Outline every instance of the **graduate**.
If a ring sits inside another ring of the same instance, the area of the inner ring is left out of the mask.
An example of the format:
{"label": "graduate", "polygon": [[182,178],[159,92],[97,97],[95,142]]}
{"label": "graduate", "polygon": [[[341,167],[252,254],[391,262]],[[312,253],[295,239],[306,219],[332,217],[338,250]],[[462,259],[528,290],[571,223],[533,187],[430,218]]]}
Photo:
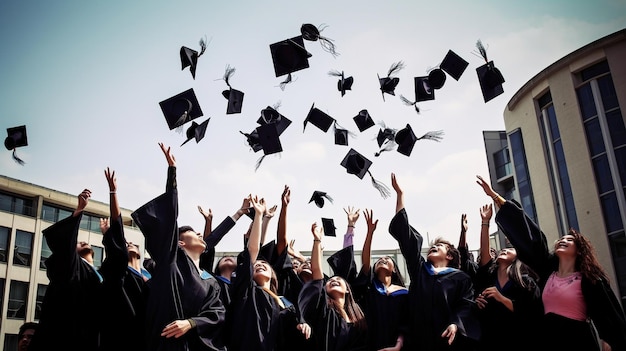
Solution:
{"label": "graduate", "polygon": [[311,229],[313,236],[313,245],[311,257],[312,280],[304,285],[299,297],[298,303],[303,318],[311,327],[311,334],[316,346],[315,350],[328,351],[349,351],[366,350],[367,344],[367,327],[365,317],[361,309],[354,299],[354,295],[349,284],[345,279],[338,275],[325,279],[322,270],[322,256],[321,239],[324,232],[323,227],[318,227],[317,223],[313,223]]}
{"label": "graduate", "polygon": [[108,168],[104,172],[109,186],[110,194],[110,220],[104,217],[100,221],[100,225],[106,257],[102,264],[100,271],[103,277],[103,307],[102,315],[103,323],[101,341],[102,351],[139,351],[146,350],[146,339],[143,330],[146,322],[145,317],[145,310],[147,295],[147,282],[151,276],[141,265],[140,260],[141,256],[137,245],[125,239],[120,207],[117,196],[117,185],[115,173]]}
{"label": "graduate", "polygon": [[78,242],[78,234],[82,216],[91,196],[91,190],[84,189],[78,197],[78,205],[70,216],[53,224],[42,231],[52,253],[46,262],[49,283],[42,304],[39,326],[28,349],[32,351],[59,349],[73,351],[96,351],[99,347],[100,325],[100,306],[102,299],[102,277],[93,265],[93,250],[87,242]]}
{"label": "graduate", "polygon": [[474,291],[472,281],[469,275],[460,270],[460,254],[452,244],[442,239],[436,239],[428,252],[426,260],[421,254],[423,238],[409,223],[408,216],[405,208],[403,191],[397,181],[396,176],[392,172],[391,181],[397,196],[396,205],[396,213],[389,225],[389,232],[398,242],[402,253],[406,261],[410,276],[409,298],[410,312],[410,328],[407,349],[411,350],[418,349],[424,351],[457,350],[474,350],[481,335],[479,322],[474,307]]}
{"label": "graduate", "polygon": [[220,287],[213,276],[199,267],[200,256],[205,250],[206,246],[201,233],[197,233],[189,226],[178,227],[177,221],[178,213],[178,198],[176,178],[176,160],[169,147],[158,143],[168,162],[168,173],[165,193],[157,197],[130,214],[145,237],[147,250],[155,264],[152,277],[149,281],[149,293],[146,309],[147,348],[152,351],[166,350],[170,351],[183,350],[187,351],[226,350],[222,337],[225,315],[225,308],[220,298]]}

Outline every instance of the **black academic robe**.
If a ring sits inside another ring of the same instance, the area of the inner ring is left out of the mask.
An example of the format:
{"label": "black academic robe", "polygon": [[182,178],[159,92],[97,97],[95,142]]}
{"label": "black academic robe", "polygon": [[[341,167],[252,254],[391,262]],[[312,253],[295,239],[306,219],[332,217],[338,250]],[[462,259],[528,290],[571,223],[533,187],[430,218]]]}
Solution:
{"label": "black academic robe", "polygon": [[[328,306],[327,298],[325,290],[325,279],[318,279],[306,283],[301,292],[299,298],[298,303],[302,316],[312,328],[312,337],[315,344],[315,350],[326,351],[363,351],[367,350],[367,330],[358,328],[351,323],[347,323],[340,314]],[[369,332],[378,332],[373,330]]]}
{"label": "black academic robe", "polygon": [[[456,350],[474,350],[476,344],[480,338],[480,326],[474,306],[474,293],[473,284],[469,275],[460,270],[452,268],[447,272],[432,275],[429,269],[429,265],[421,254],[423,239],[421,235],[409,224],[406,210],[402,209],[393,218],[389,227],[389,232],[398,242],[402,253],[406,261],[410,276],[409,298],[410,312],[410,330],[407,348],[411,350],[418,349],[423,351]],[[458,328],[455,339],[452,345],[448,345],[447,340],[440,336],[450,324],[455,324]]]}
{"label": "black academic robe", "polygon": [[[558,269],[558,258],[551,252],[544,233],[540,230],[539,226],[526,215],[521,207],[511,201],[506,201],[496,215],[496,223],[516,249],[518,258],[539,274],[542,292],[549,275]],[[626,318],[617,298],[609,283],[604,279],[593,281],[583,276],[581,284],[583,297],[586,305],[588,317],[593,321],[599,337],[611,345],[613,350],[626,350]],[[554,347],[566,349],[569,344],[578,349],[588,340],[593,339],[592,330],[584,323],[580,326],[572,326],[571,320],[556,317],[552,314],[543,316],[543,325],[540,329],[548,342],[541,345],[547,348]],[[575,332],[572,332],[572,328],[581,328]],[[568,335],[562,338],[558,335]]]}
{"label": "black academic robe", "polygon": [[95,351],[99,348],[101,291],[102,285],[99,274],[92,265],[80,257],[76,250],[79,227],[83,212],[75,217],[71,216],[55,223],[42,231],[52,253],[46,262],[49,282],[42,304],[41,315],[38,328],[29,346],[30,351],[48,350]]}
{"label": "black academic robe", "polygon": [[228,351],[246,351],[250,350],[267,351],[276,349],[279,335],[281,307],[275,298],[254,282],[253,277],[253,267],[248,250],[244,250],[239,254],[236,275],[231,287],[232,299],[228,323],[231,327]]}
{"label": "black academic robe", "polygon": [[[226,350],[222,337],[226,309],[219,298],[220,288],[215,278],[204,270],[200,272],[194,263],[178,245],[178,199],[176,185],[176,167],[169,167],[166,192],[142,206],[130,215],[145,236],[147,250],[155,263],[154,272],[148,283],[150,293],[147,300],[146,315],[146,326],[148,349],[152,351],[201,350]],[[191,319],[197,325],[180,338],[166,338],[161,336],[162,329],[174,320]]]}
{"label": "black academic robe", "polygon": [[503,345],[507,345],[507,351],[520,351],[536,349],[544,341],[537,338],[528,336],[535,335],[538,331],[538,323],[543,313],[540,291],[536,281],[526,274],[521,277],[527,286],[526,288],[510,280],[503,286],[498,283],[497,271],[490,272],[490,266],[496,263],[491,262],[488,264],[480,267],[476,274],[475,285],[481,292],[488,287],[496,287],[503,296],[511,300],[513,304],[513,311],[509,310],[505,305],[490,297],[485,308],[478,310],[482,328],[481,351],[494,351],[501,350]]}
{"label": "black academic robe", "polygon": [[147,284],[140,272],[128,268],[129,259],[121,216],[111,222],[111,226],[104,235],[103,240],[106,256],[100,269],[103,279],[103,304],[104,308],[102,314],[103,324],[101,342],[103,351],[139,351],[146,350],[146,341],[143,329],[145,322],[145,311],[147,295]]}
{"label": "black academic robe", "polygon": [[371,269],[366,272],[361,270],[356,280],[351,285],[357,302],[362,309],[366,317],[367,325],[367,329],[372,332],[368,333],[368,350],[372,351],[395,346],[398,336],[402,335],[406,337],[409,331],[409,297],[407,289],[398,290],[390,294],[386,292],[383,285],[378,280],[373,273]]}

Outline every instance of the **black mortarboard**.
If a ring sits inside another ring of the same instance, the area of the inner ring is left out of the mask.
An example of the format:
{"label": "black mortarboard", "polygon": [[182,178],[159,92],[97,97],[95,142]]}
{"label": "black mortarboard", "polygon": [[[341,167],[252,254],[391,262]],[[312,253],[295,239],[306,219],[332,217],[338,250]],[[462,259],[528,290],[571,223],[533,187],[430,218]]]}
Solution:
{"label": "black mortarboard", "polygon": [[383,198],[389,197],[391,193],[388,187],[384,184],[377,181],[373,176],[369,170],[372,164],[372,162],[359,153],[355,149],[350,149],[349,151],[341,162],[341,165],[346,169],[347,173],[356,175],[358,178],[362,179],[366,173],[370,175],[372,184],[380,193]]}
{"label": "black mortarboard", "polygon": [[451,50],[449,50],[440,65],[440,68],[443,70],[453,78],[458,81],[461,76],[469,64],[469,63],[462,58]]}
{"label": "black mortarboard", "polygon": [[230,79],[236,70],[234,67],[230,67],[230,65],[227,65],[223,78],[227,85],[229,89],[222,92],[222,94],[228,101],[227,110],[227,114],[241,113],[244,93],[238,90],[232,88],[230,83]]}
{"label": "black mortarboard", "polygon": [[303,132],[306,127],[307,123],[309,122],[325,132],[327,132],[335,120],[330,116],[317,108],[313,104],[307,116],[304,121],[304,125]]}
{"label": "black mortarboard", "polygon": [[261,115],[256,122],[261,125],[268,124],[275,124],[276,129],[279,136],[281,135],[292,122],[288,118],[281,114],[274,108],[270,106],[266,106],[268,107],[261,111]]}
{"label": "black mortarboard", "polygon": [[283,151],[280,141],[278,132],[276,128],[276,124],[271,123],[258,126],[256,129],[259,137],[259,142],[263,150],[265,155],[273,154],[279,152]]}
{"label": "black mortarboard", "polygon": [[387,127],[379,129],[379,132],[377,136],[377,142],[379,147],[381,146],[388,140],[393,142],[395,140],[395,136],[396,130],[395,130],[391,128],[385,128]]}
{"label": "black mortarboard", "polygon": [[413,148],[417,140],[418,140],[411,127],[408,123],[406,127],[398,131],[395,135],[395,141],[398,146],[397,149],[398,152],[406,156],[410,156]]}
{"label": "black mortarboard", "polygon": [[428,80],[430,87],[434,89],[438,89],[442,88],[445,82],[447,77],[445,73],[442,69],[438,68],[434,68],[429,72],[428,76]]}
{"label": "black mortarboard", "polygon": [[201,47],[201,51],[199,54],[196,50],[183,46],[181,47],[180,52],[181,63],[182,67],[181,70],[183,70],[189,66],[193,79],[195,79],[198,58],[205,52],[206,48],[206,40],[201,39],[199,43]]}
{"label": "black mortarboard", "polygon": [[276,77],[295,72],[309,67],[308,58],[312,56],[306,49],[304,46],[304,41],[302,36],[298,36],[269,45],[275,72]]}
{"label": "black mortarboard", "polygon": [[308,23],[301,26],[301,32],[303,39],[310,41],[315,41],[319,40],[321,45],[324,50],[330,53],[335,57],[339,55],[336,51],[336,49],[332,39],[321,36],[321,32],[328,26],[324,26],[319,28],[313,25]]}
{"label": "black mortarboard", "polygon": [[168,99],[164,100],[159,103],[170,130],[177,128],[194,119],[203,116],[203,113],[198,102],[193,87]]}
{"label": "black mortarboard", "polygon": [[249,145],[253,150],[255,153],[263,149],[260,143],[259,136],[257,131],[256,129],[249,133],[245,133],[240,131],[240,133],[246,136],[247,141]]}
{"label": "black mortarboard", "polygon": [[374,121],[369,114],[369,113],[366,109],[362,109],[357,116],[353,117],[353,119],[358,128],[360,132],[362,132],[375,125]]}
{"label": "black mortarboard", "polygon": [[186,133],[187,139],[180,145],[182,146],[194,138],[195,138],[196,142],[197,143],[204,138],[207,127],[210,120],[210,116],[208,119],[200,124],[198,124],[194,121],[192,121],[192,125],[187,129]]}
{"label": "black mortarboard", "polygon": [[330,236],[335,237],[336,235],[336,229],[333,218],[322,218],[322,223],[325,237],[326,236]]}
{"label": "black mortarboard", "polygon": [[476,69],[483,97],[485,103],[498,96],[503,93],[503,87],[502,85],[505,81],[503,76],[499,70],[495,66],[493,61],[489,61],[487,57],[486,49],[479,39],[476,44],[479,53],[486,63]]}
{"label": "black mortarboard", "polygon": [[347,146],[348,144],[348,139],[349,131],[345,129],[335,128],[334,137],[336,146],[337,145],[343,145]]}
{"label": "black mortarboard", "polygon": [[21,165],[24,165],[25,163],[22,159],[18,157],[15,150],[19,147],[28,146],[27,138],[26,125],[21,126],[7,128],[7,136],[4,142],[5,148],[8,150],[12,150],[12,156],[15,161]]}
{"label": "black mortarboard", "polygon": [[489,62],[481,66],[476,69],[479,81],[482,94],[485,102],[487,102],[500,95],[503,93],[503,85],[504,79],[502,75],[499,70],[495,67],[493,61],[489,61]]}
{"label": "black mortarboard", "polygon": [[387,77],[380,78],[382,77],[378,76],[378,78],[382,95],[384,102],[384,94],[386,93],[395,96],[395,88],[399,83],[400,79],[397,77],[392,77],[393,74],[400,70],[404,68],[404,62],[400,61],[393,64],[388,71]]}
{"label": "black mortarboard", "polygon": [[324,197],[328,200],[332,203],[333,203],[333,199],[325,192],[319,191],[314,191],[310,200],[309,203],[313,202],[315,203],[317,207],[322,208],[324,205]]}
{"label": "black mortarboard", "polygon": [[433,87],[431,87],[429,77],[427,76],[423,76],[414,78],[415,84],[415,90],[416,102],[426,101],[435,99],[435,91]]}
{"label": "black mortarboard", "polygon": [[340,78],[337,83],[338,90],[342,93],[341,94],[342,98],[345,94],[346,89],[347,90],[351,90],[352,85],[354,80],[353,77],[351,77],[345,78],[343,70],[342,72],[341,72],[333,70],[328,73],[329,75],[334,76],[340,77]]}

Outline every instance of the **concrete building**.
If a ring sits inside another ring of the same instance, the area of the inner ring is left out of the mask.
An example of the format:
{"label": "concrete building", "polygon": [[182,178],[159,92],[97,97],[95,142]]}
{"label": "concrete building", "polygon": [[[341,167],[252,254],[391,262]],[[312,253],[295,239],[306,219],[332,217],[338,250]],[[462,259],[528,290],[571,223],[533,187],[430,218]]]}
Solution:
{"label": "concrete building", "polygon": [[513,198],[520,202],[529,216],[538,223],[550,242],[567,233],[569,228],[577,229],[592,241],[601,263],[609,275],[614,290],[621,299],[622,305],[626,306],[626,120],[620,106],[626,105],[626,28],[590,43],[555,62],[533,77],[516,92],[508,103],[504,112],[505,131],[487,131],[483,132],[492,187],[508,199]]}
{"label": "concrete building", "polygon": [[[71,215],[77,204],[77,194],[68,194],[37,185],[0,175],[0,345],[4,345],[5,350],[17,349],[17,334],[20,325],[26,321],[38,321],[41,303],[49,281],[46,275],[45,261],[52,254],[41,231],[59,220]],[[104,259],[104,251],[99,224],[99,219],[109,217],[109,204],[90,200],[82,219],[78,240],[88,242],[95,251],[95,266],[99,267]],[[134,224],[130,215],[133,210],[122,208],[122,215],[125,228],[126,239],[144,248],[144,236]],[[398,269],[408,283],[408,275],[405,262],[399,250],[374,250],[370,253],[372,262],[383,256],[391,256],[398,264]],[[333,274],[326,260],[333,252],[325,251],[323,264],[326,274]],[[354,256],[358,267],[362,266],[360,250],[356,250]],[[235,255],[239,252],[217,252],[216,257],[227,255]],[[310,252],[301,252],[306,256],[310,257]]]}

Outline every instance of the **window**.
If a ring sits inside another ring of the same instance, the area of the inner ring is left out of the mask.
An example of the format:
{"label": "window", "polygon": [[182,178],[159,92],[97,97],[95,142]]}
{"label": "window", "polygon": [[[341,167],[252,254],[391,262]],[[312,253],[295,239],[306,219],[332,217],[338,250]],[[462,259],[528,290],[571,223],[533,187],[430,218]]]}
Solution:
{"label": "window", "polygon": [[103,259],[103,254],[104,250],[103,247],[96,246],[92,246],[93,252],[94,250],[93,260],[93,264],[96,269],[100,269]]}
{"label": "window", "polygon": [[16,230],[15,247],[14,255],[13,260],[13,264],[17,265],[26,266],[30,266],[31,263],[33,238],[34,234],[32,233],[20,230]]}
{"label": "window", "polygon": [[72,211],[67,209],[61,208],[56,207],[49,204],[44,203],[42,207],[41,219],[46,221],[55,223],[60,220],[64,219],[68,217],[72,214]]}
{"label": "window", "polygon": [[502,149],[494,153],[493,156],[496,174],[496,178],[500,179],[507,176],[512,174],[512,169],[508,146]]}
{"label": "window", "polygon": [[84,213],[81,219],[80,226],[81,229],[84,229],[90,231],[96,232],[100,232],[100,217],[98,217]]}
{"label": "window", "polygon": [[509,134],[509,138],[511,147],[512,160],[513,159],[515,175],[518,187],[518,190],[522,207],[526,213],[533,221],[537,223],[537,218],[531,184],[529,176],[521,129],[520,131],[519,129]]}
{"label": "window", "polygon": [[10,287],[8,304],[7,313],[7,318],[24,319],[26,314],[26,305],[27,301],[29,284],[26,282],[11,280]]}
{"label": "window", "polygon": [[546,151],[546,157],[548,161],[548,168],[553,192],[556,205],[556,214],[560,232],[564,234],[571,228],[579,229],[573,194],[571,187],[565,154],[563,148],[556,114],[550,92],[548,92],[537,99],[538,104],[541,111],[539,117],[543,140]]}
{"label": "window", "polygon": [[40,320],[41,308],[45,294],[47,289],[47,285],[38,284],[37,289],[36,303],[35,314],[35,320]]}
{"label": "window", "polygon": [[49,258],[52,253],[49,247],[45,238],[43,238],[42,243],[40,259],[40,269],[44,270],[47,268],[46,264],[46,260]]}
{"label": "window", "polygon": [[7,262],[8,252],[9,238],[11,230],[10,228],[4,227],[0,227],[0,262],[6,263]]}
{"label": "window", "polygon": [[18,350],[18,335],[16,334],[5,334],[4,342],[4,346],[3,350]]}
{"label": "window", "polygon": [[12,195],[4,193],[0,193],[0,210],[26,216],[34,216],[33,200],[31,199],[19,197]]}

